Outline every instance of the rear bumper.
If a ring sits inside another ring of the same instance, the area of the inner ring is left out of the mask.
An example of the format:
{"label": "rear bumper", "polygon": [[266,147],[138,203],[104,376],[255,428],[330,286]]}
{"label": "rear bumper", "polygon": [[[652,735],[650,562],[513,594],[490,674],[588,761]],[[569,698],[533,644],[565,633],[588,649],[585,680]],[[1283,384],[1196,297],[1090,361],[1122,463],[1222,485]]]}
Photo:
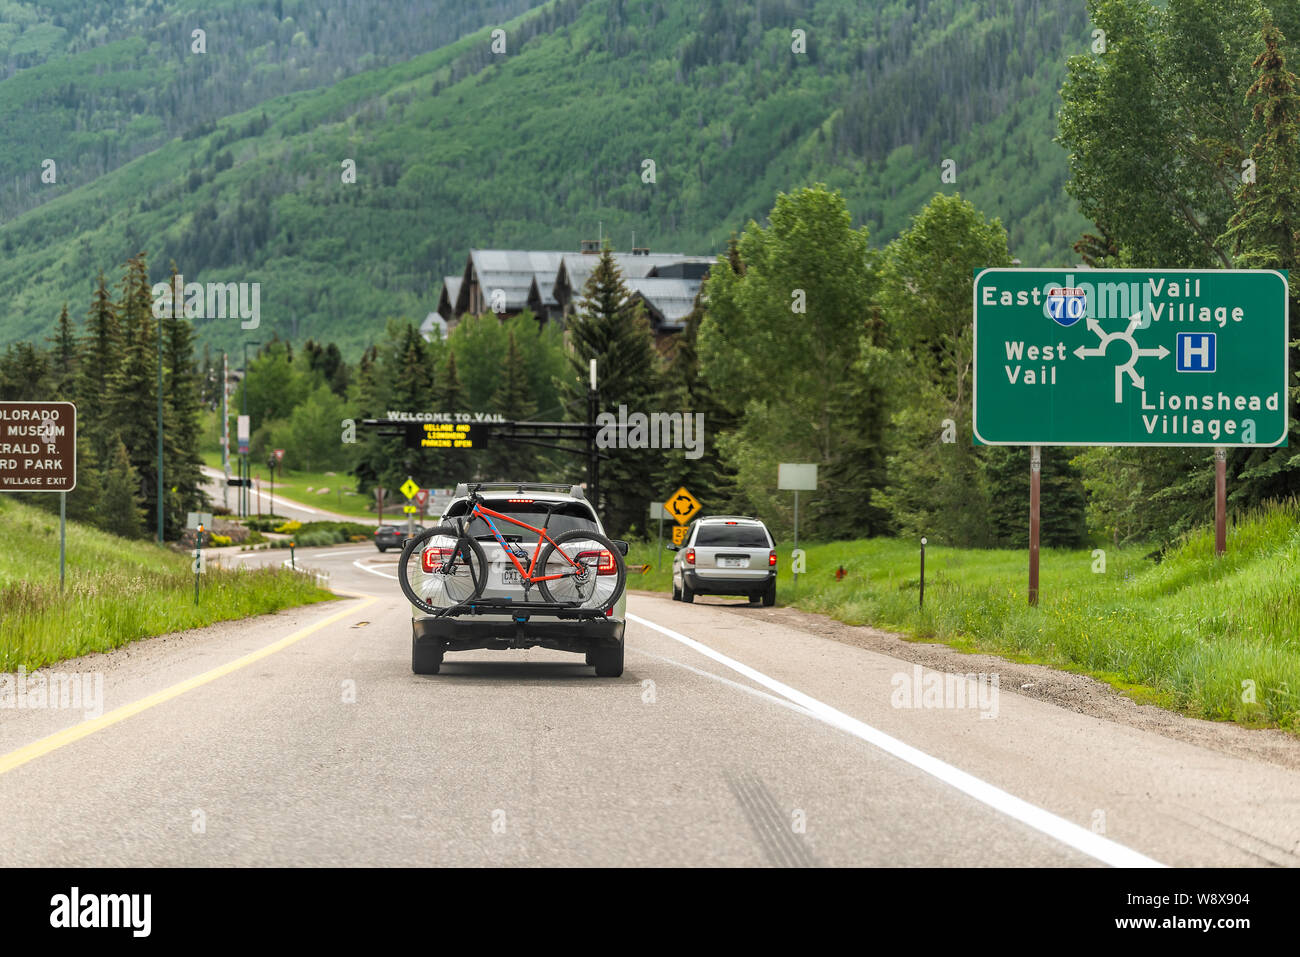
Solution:
{"label": "rear bumper", "polygon": [[713,595],[762,594],[776,578],[776,569],[770,569],[764,576],[738,577],[714,577],[701,575],[697,570],[683,569],[682,576],[685,584],[693,593],[701,595]]}
{"label": "rear bumper", "polygon": [[602,618],[582,621],[574,620],[531,620],[520,622],[478,618],[422,617],[413,619],[413,633],[416,640],[441,640],[447,651],[486,649],[500,650],[539,647],[571,652],[586,652],[599,647],[617,647],[624,639],[625,621],[613,618]]}

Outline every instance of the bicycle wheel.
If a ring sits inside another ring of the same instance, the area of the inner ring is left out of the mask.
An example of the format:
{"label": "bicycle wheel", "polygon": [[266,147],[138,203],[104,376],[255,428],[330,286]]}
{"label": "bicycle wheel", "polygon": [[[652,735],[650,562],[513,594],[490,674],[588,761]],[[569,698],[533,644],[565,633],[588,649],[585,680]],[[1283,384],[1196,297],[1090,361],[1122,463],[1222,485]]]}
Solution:
{"label": "bicycle wheel", "polygon": [[626,567],[621,553],[610,539],[594,531],[573,530],[562,534],[545,546],[539,558],[538,577],[563,576],[554,580],[538,582],[539,590],[545,601],[571,605],[581,608],[610,608],[623,592],[626,579]]}
{"label": "bicycle wheel", "polygon": [[427,614],[436,615],[450,608],[470,602],[480,595],[487,580],[486,560],[481,545],[471,538],[460,536],[457,528],[451,525],[440,525],[429,529],[409,541],[404,548],[399,566],[399,581],[403,592],[411,603]]}

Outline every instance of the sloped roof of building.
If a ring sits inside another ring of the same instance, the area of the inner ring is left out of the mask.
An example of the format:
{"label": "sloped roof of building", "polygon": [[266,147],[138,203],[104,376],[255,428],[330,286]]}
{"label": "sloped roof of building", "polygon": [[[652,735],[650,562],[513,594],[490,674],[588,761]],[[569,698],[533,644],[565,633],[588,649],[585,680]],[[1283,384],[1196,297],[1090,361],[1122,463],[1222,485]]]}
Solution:
{"label": "sloped roof of building", "polygon": [[653,324],[659,328],[675,329],[683,326],[686,316],[690,313],[702,283],[700,279],[653,278],[627,279],[625,283],[631,296],[640,296],[652,314]]}
{"label": "sloped roof of building", "polygon": [[[647,277],[651,270],[659,266],[689,261],[712,262],[711,257],[699,257],[676,253],[635,254],[614,252],[613,258],[624,280]],[[565,284],[575,298],[579,295],[600,259],[599,255],[587,254],[564,254],[555,278],[556,298],[561,299],[564,294],[561,284]]]}
{"label": "sloped roof of building", "polygon": [[[566,251],[471,249],[463,279],[475,278],[486,304],[491,308],[494,294],[499,289],[504,297],[503,311],[516,312],[527,307],[529,291],[535,279],[539,278],[539,287],[549,291],[553,288],[555,274]],[[460,314],[469,308],[468,288],[462,285],[455,300],[455,313]]]}
{"label": "sloped roof of building", "polygon": [[443,280],[443,287],[438,300],[437,313],[441,315],[446,319],[450,319],[455,313],[455,306],[462,283],[462,276],[445,276]]}

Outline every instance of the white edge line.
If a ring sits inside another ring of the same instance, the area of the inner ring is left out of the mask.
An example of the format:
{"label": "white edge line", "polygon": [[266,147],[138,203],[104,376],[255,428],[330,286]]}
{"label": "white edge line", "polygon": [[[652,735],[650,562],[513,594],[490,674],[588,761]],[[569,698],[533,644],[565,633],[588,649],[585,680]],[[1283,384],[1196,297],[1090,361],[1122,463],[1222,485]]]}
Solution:
{"label": "white edge line", "polygon": [[994,809],[1072,848],[1111,866],[1124,867],[1164,867],[1159,862],[1030,803],[901,741],[810,696],[778,681],[697,641],[642,617],[628,613],[627,618],[677,641],[804,707],[809,713],[823,721],[875,746]]}
{"label": "white edge line", "polygon": [[353,566],[363,571],[376,575],[394,580],[399,580],[398,576],[389,574],[366,566],[359,560],[352,561]]}

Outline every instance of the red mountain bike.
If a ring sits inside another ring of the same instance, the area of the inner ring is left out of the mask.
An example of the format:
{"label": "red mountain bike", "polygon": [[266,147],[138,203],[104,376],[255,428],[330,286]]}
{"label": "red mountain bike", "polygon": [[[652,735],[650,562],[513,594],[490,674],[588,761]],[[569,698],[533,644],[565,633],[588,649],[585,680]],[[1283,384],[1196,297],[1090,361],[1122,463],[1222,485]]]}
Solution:
{"label": "red mountain bike", "polygon": [[[596,610],[610,608],[623,592],[627,573],[621,552],[614,542],[595,530],[574,529],[553,537],[547,530],[552,514],[549,510],[540,528],[485,506],[476,486],[470,487],[467,513],[451,522],[431,528],[406,543],[399,566],[399,581],[406,598],[424,613],[439,616],[463,610],[480,601],[493,575],[481,543],[466,531],[475,520],[481,520],[491,534],[479,536],[484,540],[495,540],[517,574],[507,582],[505,572],[494,589],[505,592],[521,587],[525,604],[534,585],[546,606],[557,609]],[[520,544],[507,541],[496,522],[517,526],[538,535],[531,557]]]}

